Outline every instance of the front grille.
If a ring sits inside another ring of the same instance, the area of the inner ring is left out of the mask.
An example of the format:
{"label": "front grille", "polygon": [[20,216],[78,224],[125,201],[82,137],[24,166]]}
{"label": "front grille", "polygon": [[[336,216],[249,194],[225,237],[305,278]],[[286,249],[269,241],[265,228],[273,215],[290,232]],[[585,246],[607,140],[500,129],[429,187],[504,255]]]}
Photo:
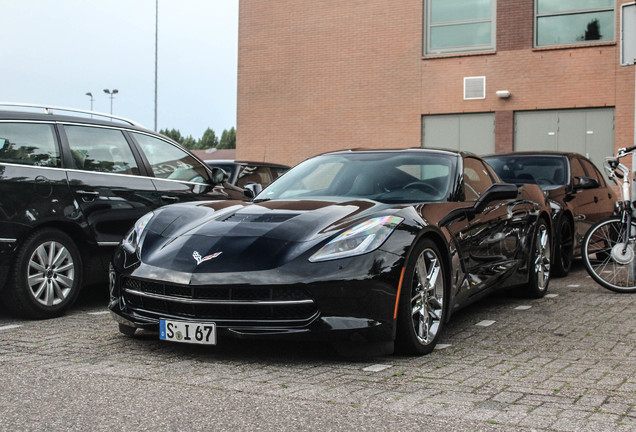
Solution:
{"label": "front grille", "polygon": [[216,321],[239,321],[246,324],[250,322],[267,323],[276,323],[294,321],[307,321],[317,313],[316,305],[306,290],[300,287],[281,286],[265,287],[239,286],[191,286],[168,284],[141,280],[125,277],[122,281],[122,293],[127,307],[142,315],[154,318],[162,316],[196,319],[208,319]]}

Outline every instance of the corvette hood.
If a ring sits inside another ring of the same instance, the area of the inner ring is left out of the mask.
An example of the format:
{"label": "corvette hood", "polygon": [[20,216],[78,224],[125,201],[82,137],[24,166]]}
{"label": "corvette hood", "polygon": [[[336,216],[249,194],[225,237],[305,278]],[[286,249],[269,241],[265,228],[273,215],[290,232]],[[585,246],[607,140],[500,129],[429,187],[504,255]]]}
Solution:
{"label": "corvette hood", "polygon": [[196,273],[203,272],[239,272],[272,269],[285,264],[353,223],[381,214],[394,214],[392,207],[372,201],[351,201],[338,203],[319,201],[278,201],[255,204],[235,202],[215,203],[187,206],[168,206],[159,211],[148,226],[142,250],[142,261],[150,265],[176,271]]}

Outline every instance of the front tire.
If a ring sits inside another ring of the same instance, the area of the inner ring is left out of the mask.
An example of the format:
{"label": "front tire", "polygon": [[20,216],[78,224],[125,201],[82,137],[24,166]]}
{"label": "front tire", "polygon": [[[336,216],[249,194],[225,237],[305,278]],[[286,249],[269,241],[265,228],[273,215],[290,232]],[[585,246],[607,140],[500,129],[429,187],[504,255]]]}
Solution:
{"label": "front tire", "polygon": [[439,249],[431,239],[424,239],[417,244],[411,253],[404,272],[398,308],[396,345],[399,351],[409,354],[421,355],[430,353],[438,342],[445,320],[449,294],[446,267]]}
{"label": "front tire", "polygon": [[[585,236],[582,247],[582,256],[583,262],[590,276],[603,287],[619,293],[636,293],[636,264],[634,244],[630,242],[626,246],[621,240],[623,239],[624,223],[618,218],[613,218],[602,222],[592,227]],[[636,232],[636,223],[632,222],[630,236]]]}
{"label": "front tire", "polygon": [[24,318],[46,319],[62,315],[76,300],[81,287],[81,271],[82,267],[81,256],[77,247],[71,238],[63,232],[56,229],[46,228],[33,233],[22,243],[17,252],[10,279],[3,296],[2,301],[6,309],[11,313]]}

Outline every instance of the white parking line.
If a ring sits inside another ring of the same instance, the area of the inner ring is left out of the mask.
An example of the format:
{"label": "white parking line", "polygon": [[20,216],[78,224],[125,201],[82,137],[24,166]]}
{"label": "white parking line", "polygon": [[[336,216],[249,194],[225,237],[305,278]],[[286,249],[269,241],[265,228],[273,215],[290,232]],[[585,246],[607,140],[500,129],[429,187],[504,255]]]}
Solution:
{"label": "white parking line", "polygon": [[487,327],[492,325],[497,321],[489,320],[484,320],[474,325],[481,327]]}
{"label": "white parking line", "polygon": [[110,312],[107,310],[105,311],[93,312],[89,312],[86,314],[91,315],[102,315],[107,314]]}
{"label": "white parking line", "polygon": [[527,310],[531,308],[533,306],[527,305],[521,305],[519,306],[514,308],[514,310]]}
{"label": "white parking line", "polygon": [[377,364],[361,369],[364,371],[374,372],[378,372],[392,367],[392,365],[378,364]]}
{"label": "white parking line", "polygon": [[440,350],[448,348],[452,345],[450,344],[437,344],[434,349],[436,350]]}
{"label": "white parking line", "polygon": [[552,294],[549,294],[545,295],[545,298],[553,298],[558,297],[558,294],[550,293]]}
{"label": "white parking line", "polygon": [[0,327],[0,331],[13,329],[21,327],[21,325],[5,325],[7,326],[2,326]]}
{"label": "white parking line", "polygon": [[566,286],[568,287],[566,288],[576,288],[580,287],[580,284],[571,284]]}

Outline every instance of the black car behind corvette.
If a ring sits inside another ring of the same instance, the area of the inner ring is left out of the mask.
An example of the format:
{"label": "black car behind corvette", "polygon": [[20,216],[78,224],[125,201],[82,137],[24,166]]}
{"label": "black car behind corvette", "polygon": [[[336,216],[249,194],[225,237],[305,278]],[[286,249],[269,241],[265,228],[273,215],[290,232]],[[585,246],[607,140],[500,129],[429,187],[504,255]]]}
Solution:
{"label": "black car behind corvette", "polygon": [[483,156],[487,162],[504,181],[516,184],[537,184],[544,192],[551,206],[553,225],[556,233],[554,248],[552,272],[553,276],[566,276],[570,270],[574,256],[579,256],[584,236],[593,225],[612,216],[616,208],[616,194],[611,185],[607,184],[601,173],[591,161],[578,153],[554,152],[514,152]]}
{"label": "black car behind corvette", "polygon": [[131,335],[139,328],[160,332],[158,337],[170,341],[214,344],[228,337],[313,338],[334,341],[341,349],[363,345],[383,354],[392,351],[396,343],[402,352],[422,354],[432,351],[445,323],[454,311],[501,287],[519,286],[535,297],[544,296],[549,284],[551,239],[550,210],[540,189],[534,185],[519,187],[501,182],[491,168],[475,155],[441,150],[408,149],[404,150],[342,151],[318,156],[301,163],[265,189],[253,203],[232,201],[169,205],[141,218],[116,251],[111,267],[109,307],[123,334]]}

